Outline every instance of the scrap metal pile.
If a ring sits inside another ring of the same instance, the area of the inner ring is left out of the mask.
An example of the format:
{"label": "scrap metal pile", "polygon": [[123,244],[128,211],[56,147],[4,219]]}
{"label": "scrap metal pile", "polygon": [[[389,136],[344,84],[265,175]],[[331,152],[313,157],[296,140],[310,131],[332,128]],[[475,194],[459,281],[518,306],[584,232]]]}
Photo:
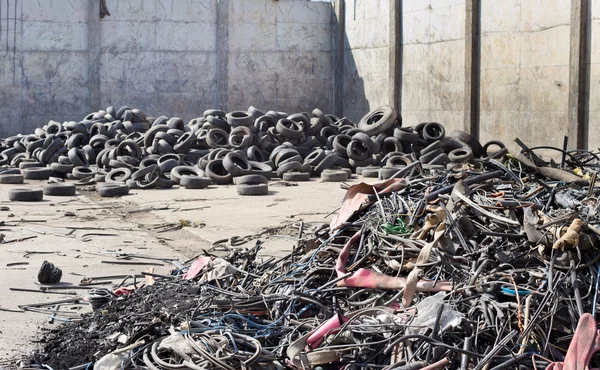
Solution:
{"label": "scrap metal pile", "polygon": [[[560,163],[543,161],[540,151],[521,142],[522,152],[510,154],[505,150],[450,166],[428,166],[408,154],[402,176],[371,185],[363,183],[350,187],[343,203],[332,222],[302,237],[294,251],[283,259],[258,259],[259,242],[252,248],[233,248],[226,257],[204,255],[183,269],[174,270],[172,276],[156,277],[156,282],[122,297],[107,295],[106,304],[78,323],[66,324],[49,336],[43,350],[33,356],[32,362],[54,368],[192,369],[514,369],[570,368],[599,367],[600,358],[593,356],[599,339],[595,320],[600,269],[600,223],[598,193],[595,183],[600,157],[591,151],[563,151]],[[481,150],[476,141],[468,136],[467,148]],[[431,151],[454,144],[438,140]]]}
{"label": "scrap metal pile", "polygon": [[[357,125],[347,119],[325,114],[318,108],[309,113],[262,112],[252,106],[246,111],[225,112],[213,108],[186,123],[179,117],[148,117],[144,112],[124,106],[117,110],[113,107],[91,113],[80,121],[50,122],[28,135],[16,135],[0,141],[0,165],[4,167],[0,172],[0,183],[19,184],[27,180],[53,180],[42,189],[11,189],[9,199],[16,201],[41,201],[44,195],[71,196],[76,193],[76,185],[98,184],[97,190],[101,196],[119,196],[128,194],[130,189],[171,188],[175,185],[192,189],[202,189],[212,184],[227,185],[236,182],[239,195],[264,195],[268,193],[268,179],[279,178],[288,181],[306,181],[315,175],[326,181],[344,181],[355,171],[361,172],[366,166],[365,176],[387,179],[404,167],[410,173],[412,160],[404,154],[416,154],[421,164],[430,168],[465,162],[486,155],[488,149],[502,143],[492,142],[483,147],[469,135],[461,131],[446,132],[441,124],[434,122],[424,123],[414,127],[402,127],[400,115],[387,105],[367,114]],[[56,182],[64,178],[77,180],[77,184]],[[243,179],[238,182],[238,178],[248,175],[259,175]]]}

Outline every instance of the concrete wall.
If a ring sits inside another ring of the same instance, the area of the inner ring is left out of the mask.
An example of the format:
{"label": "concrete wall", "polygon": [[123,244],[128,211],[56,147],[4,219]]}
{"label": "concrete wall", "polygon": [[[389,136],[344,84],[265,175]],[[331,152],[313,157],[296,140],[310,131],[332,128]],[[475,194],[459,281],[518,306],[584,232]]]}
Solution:
{"label": "concrete wall", "polygon": [[290,0],[279,1],[267,0],[236,0],[230,2],[229,15],[229,68],[228,91],[230,110],[243,110],[253,105],[260,109],[275,109],[288,112],[309,111],[318,107],[330,112],[332,108],[331,24],[332,14],[331,5],[327,3]]}
{"label": "concrete wall", "polygon": [[388,103],[389,87],[389,48],[390,0],[347,0],[345,7],[345,37],[343,59],[344,66],[343,81],[343,115],[357,123],[370,110]]}
{"label": "concrete wall", "polygon": [[[106,0],[111,15],[99,20],[99,44],[97,48],[87,45],[97,35],[88,32],[92,25],[89,21],[90,5],[93,0],[52,1],[24,0],[0,0],[0,137],[30,131],[50,120],[79,120],[89,112],[112,105],[137,107],[154,116],[162,114],[190,119],[199,116],[206,109],[221,106],[227,109],[247,109],[250,104],[266,110],[306,111],[318,106],[327,112],[332,110],[331,24],[332,13],[331,4],[304,0],[225,0],[224,14],[218,15],[218,0]],[[91,69],[99,59],[99,84],[88,78],[88,65]],[[227,73],[224,77],[226,92],[218,92],[217,76],[219,71]],[[224,23],[226,40],[219,40],[217,30],[220,22]],[[99,95],[100,107],[89,99],[95,94]],[[224,53],[219,61],[218,45]]]}
{"label": "concrete wall", "polygon": [[83,118],[89,108],[87,80],[87,1],[72,1],[0,0],[0,137],[22,131],[29,132],[35,127],[44,124],[51,118],[58,120],[79,119]]}
{"label": "concrete wall", "polygon": [[590,25],[589,34],[588,32],[589,40],[588,46],[590,47],[589,63],[588,67],[589,71],[588,87],[589,91],[588,100],[588,111],[587,116],[589,119],[588,124],[587,147],[596,151],[600,150],[600,0],[591,0],[590,5],[588,21]]}
{"label": "concrete wall", "polygon": [[482,0],[481,7],[481,93],[480,98],[481,142],[493,139],[503,140],[508,146],[516,148],[513,139],[519,136],[528,146],[547,145],[561,147],[568,128],[570,24],[570,0],[545,0],[542,7],[538,1],[524,0]]}
{"label": "concrete wall", "polygon": [[402,86],[401,86],[403,126],[413,126],[419,123],[434,121],[442,123],[449,129],[462,129],[464,120],[465,46],[465,0],[403,0],[402,5]]}

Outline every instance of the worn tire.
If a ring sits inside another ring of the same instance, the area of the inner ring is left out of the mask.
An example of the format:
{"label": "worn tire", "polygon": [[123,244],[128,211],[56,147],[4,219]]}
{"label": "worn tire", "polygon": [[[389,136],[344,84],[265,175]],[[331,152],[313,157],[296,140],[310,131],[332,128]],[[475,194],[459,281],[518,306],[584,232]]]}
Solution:
{"label": "worn tire", "polygon": [[337,154],[333,153],[332,154],[326,155],[324,159],[315,167],[314,172],[318,174],[319,174],[325,170],[330,168],[334,166],[337,161],[338,161],[339,157]]}
{"label": "worn tire", "polygon": [[342,170],[326,170],[321,173],[321,180],[325,182],[339,182],[346,181],[348,178],[348,174],[346,171]]}
{"label": "worn tire", "polygon": [[216,159],[210,161],[207,165],[205,171],[205,175],[209,178],[217,185],[226,185],[231,184],[232,180],[232,175],[229,173],[227,171],[223,165],[223,161],[220,159]]}
{"label": "worn tire", "polygon": [[106,183],[124,183],[129,179],[131,178],[132,173],[130,169],[126,168],[117,168],[112,170],[106,175],[105,180]]}
{"label": "worn tire", "polygon": [[10,189],[8,193],[8,197],[10,201],[22,201],[26,202],[43,201],[43,190],[39,189]]}
{"label": "worn tire", "polygon": [[253,185],[241,184],[236,186],[238,195],[247,196],[254,196],[267,195],[268,193],[268,185],[266,184],[257,184]]}
{"label": "worn tire", "polygon": [[242,155],[238,153],[234,152],[230,152],[223,158],[222,163],[224,168],[234,177],[246,175],[251,172],[252,168],[247,159]]}
{"label": "worn tire", "polygon": [[71,172],[76,179],[83,179],[95,175],[95,171],[92,169],[88,167],[83,167],[79,166],[81,167],[74,167]]}
{"label": "worn tire", "polygon": [[180,185],[187,189],[203,189],[207,187],[212,184],[211,178],[186,175],[182,175],[179,181]]}
{"label": "worn tire", "polygon": [[450,162],[459,163],[464,163],[472,159],[473,157],[473,152],[471,148],[469,147],[466,147],[462,148],[456,149],[448,153],[448,158]]}
{"label": "worn tire", "polygon": [[283,180],[288,181],[294,181],[298,182],[305,181],[309,181],[310,179],[310,173],[304,172],[290,171],[292,172],[287,172],[283,174]]}
{"label": "worn tire", "polygon": [[33,168],[23,169],[22,171],[24,179],[39,180],[48,180],[49,178],[52,174],[52,170],[51,168],[41,167],[35,167]]}
{"label": "worn tire", "polygon": [[291,161],[293,162],[288,162],[278,167],[277,172],[278,177],[283,178],[283,175],[288,172],[295,171],[302,171],[303,167],[302,163],[297,161]]}
{"label": "worn tire", "polygon": [[125,183],[114,182],[112,183],[107,183],[98,185],[97,188],[98,192],[101,197],[117,197],[129,194],[129,187]]}
{"label": "worn tire", "polygon": [[50,183],[43,186],[43,191],[44,195],[51,196],[76,196],[76,185],[69,183]]}
{"label": "worn tire", "polygon": [[390,128],[396,121],[398,116],[397,112],[390,106],[383,106],[371,112],[370,112],[361,119],[357,127],[364,132],[369,136],[374,136],[384,132]]}
{"label": "worn tire", "polygon": [[379,174],[379,167],[366,167],[364,168],[363,169],[361,175],[366,178],[378,178]]}
{"label": "worn tire", "polygon": [[0,174],[0,184],[22,184],[24,181],[24,176],[21,174]]}
{"label": "worn tire", "polygon": [[236,180],[236,185],[249,185],[264,184],[268,184],[269,179],[264,176],[258,175],[247,175],[239,177]]}
{"label": "worn tire", "polygon": [[198,177],[203,177],[204,174],[203,171],[196,167],[190,166],[178,166],[171,169],[170,176],[171,180],[176,184],[180,184],[180,181],[183,176]]}

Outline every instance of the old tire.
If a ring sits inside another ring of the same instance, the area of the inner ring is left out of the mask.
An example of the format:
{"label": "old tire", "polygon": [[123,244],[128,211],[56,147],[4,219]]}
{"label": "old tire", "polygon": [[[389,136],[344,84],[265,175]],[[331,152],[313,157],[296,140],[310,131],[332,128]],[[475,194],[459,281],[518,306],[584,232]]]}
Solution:
{"label": "old tire", "polygon": [[32,168],[22,169],[24,179],[39,180],[48,180],[52,173],[52,169],[51,168],[39,167],[36,167]]}
{"label": "old tire", "polygon": [[51,183],[44,185],[43,190],[44,195],[51,196],[76,196],[76,187],[74,184],[66,183]]}
{"label": "old tire", "polygon": [[116,197],[125,195],[129,194],[129,187],[124,183],[112,182],[114,183],[107,183],[98,185],[97,188],[98,192],[101,197]]}
{"label": "old tire", "polygon": [[365,132],[369,136],[374,136],[384,132],[390,128],[396,122],[397,118],[397,112],[390,106],[383,106],[371,112],[370,112],[361,119],[359,123],[358,128]]}
{"label": "old tire", "polygon": [[294,181],[298,182],[305,181],[309,181],[310,179],[310,173],[304,172],[291,171],[291,172],[284,173],[282,178],[286,181]]}
{"label": "old tire", "polygon": [[223,165],[223,161],[220,159],[216,159],[210,161],[207,165],[205,171],[205,175],[212,180],[214,184],[221,185],[226,185],[231,184],[232,180],[232,175],[229,173],[227,171]]}
{"label": "old tire", "polygon": [[346,181],[348,178],[348,174],[346,171],[342,170],[326,170],[321,173],[321,180],[325,182],[339,182]]}
{"label": "old tire", "polygon": [[212,184],[211,178],[186,175],[182,175],[179,181],[180,185],[187,189],[203,189],[207,187]]}
{"label": "old tire", "polygon": [[266,184],[253,184],[255,185],[239,184],[241,185],[237,185],[237,191],[238,195],[247,196],[254,196],[267,195],[268,193],[268,185]]}
{"label": "old tire", "polygon": [[43,190],[39,189],[9,189],[8,196],[10,201],[19,201],[30,202],[39,201],[43,200]]}
{"label": "old tire", "polygon": [[0,176],[0,184],[21,184],[25,181],[23,175],[19,174],[3,174],[1,175]]}

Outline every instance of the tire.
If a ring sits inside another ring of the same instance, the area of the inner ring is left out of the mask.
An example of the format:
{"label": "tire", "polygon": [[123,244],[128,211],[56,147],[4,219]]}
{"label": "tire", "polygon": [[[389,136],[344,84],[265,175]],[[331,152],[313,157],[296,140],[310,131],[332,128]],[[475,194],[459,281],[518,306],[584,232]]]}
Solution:
{"label": "tire", "polygon": [[390,106],[383,106],[364,116],[359,122],[358,127],[369,136],[375,136],[386,131],[396,122],[398,115],[396,111]]}
{"label": "tire", "polygon": [[237,149],[245,149],[249,147],[253,144],[254,140],[254,135],[248,127],[240,126],[242,127],[237,127],[233,129],[230,133],[228,141],[231,147]]}
{"label": "tire", "polygon": [[368,147],[362,142],[358,140],[353,140],[348,144],[347,151],[347,157],[356,161],[363,161],[371,157],[373,153],[372,153],[370,148]]}
{"label": "tire", "polygon": [[295,171],[302,171],[302,163],[300,162],[289,162],[280,166],[277,170],[277,174],[279,178],[283,178],[283,175],[288,172]]}
{"label": "tire", "polygon": [[444,166],[448,163],[450,162],[448,155],[444,153],[442,153],[440,154],[427,163],[429,165],[440,165]]}
{"label": "tire", "polygon": [[344,158],[348,158],[347,149],[347,148],[350,144],[352,142],[352,138],[348,135],[344,134],[339,134],[334,137],[332,143],[332,147],[334,151]]}
{"label": "tire", "polygon": [[268,184],[269,179],[265,177],[260,175],[246,175],[237,178],[236,183],[238,185],[251,185],[264,184]]}
{"label": "tire", "polygon": [[419,162],[423,164],[429,163],[430,161],[439,155],[443,153],[444,152],[440,149],[434,149],[419,157]]}
{"label": "tire", "polygon": [[28,202],[43,201],[43,190],[39,189],[9,189],[8,196],[10,201],[21,201]]}
{"label": "tire", "polygon": [[310,173],[302,172],[292,171],[290,172],[284,173],[282,178],[286,181],[296,181],[294,182],[309,181],[310,179]]}
{"label": "tire", "polygon": [[95,171],[90,168],[86,167],[74,167],[71,172],[76,179],[83,179],[94,175]]}
{"label": "tire", "polygon": [[413,162],[409,158],[405,156],[395,155],[394,156],[390,156],[386,161],[385,163],[386,167],[393,167],[404,166],[408,165]]}
{"label": "tire", "polygon": [[314,172],[318,174],[319,174],[325,170],[330,168],[334,166],[337,161],[338,161],[339,157],[337,154],[333,153],[332,154],[326,155],[326,157],[314,168]]}
{"label": "tire", "polygon": [[[482,149],[483,153],[486,157],[494,157],[504,149],[506,148],[505,144],[503,142],[495,140],[493,140],[488,142],[484,145]],[[489,152],[489,148],[493,146],[498,146],[499,148],[500,149],[496,151],[491,153]]]}
{"label": "tire", "polygon": [[51,196],[76,196],[76,187],[74,184],[66,183],[51,183],[44,185],[43,190],[44,195]]}
{"label": "tire", "polygon": [[53,171],[64,174],[72,173],[74,168],[75,167],[71,164],[63,164],[58,162],[50,164],[50,167]]}
{"label": "tire", "polygon": [[246,175],[251,172],[252,168],[247,159],[239,153],[232,152],[225,155],[222,161],[223,167],[234,177]]}
{"label": "tire", "polygon": [[254,123],[254,119],[253,115],[247,112],[243,111],[233,111],[226,114],[227,121],[231,127],[237,127],[242,126],[249,127]]}
{"label": "tire", "polygon": [[106,176],[105,179],[106,184],[107,183],[117,183],[117,184],[126,182],[127,180],[131,178],[132,173],[130,169],[126,168],[119,168],[111,170]]}
{"label": "tire", "polygon": [[268,193],[268,186],[267,184],[263,184],[247,185],[241,184],[243,185],[237,185],[237,191],[238,195],[247,196],[256,196],[267,195]]}
{"label": "tire", "polygon": [[346,171],[342,170],[326,170],[321,173],[321,180],[325,182],[339,182],[346,181],[348,178],[348,174]]}
{"label": "tire", "polygon": [[265,163],[250,161],[249,162],[249,163],[252,169],[251,174],[264,176],[265,177],[269,179],[272,177],[273,170],[272,167]]}
{"label": "tire", "polygon": [[41,167],[37,167],[33,168],[30,168],[22,170],[24,179],[37,180],[48,180],[52,173],[52,169],[51,168]]}
{"label": "tire", "polygon": [[19,169],[23,169],[37,167],[41,167],[41,164],[38,162],[23,162],[19,163]]}
{"label": "tire", "polygon": [[105,182],[106,176],[106,174],[102,173],[97,173],[94,175],[94,179],[97,183],[102,182],[102,183]]}
{"label": "tire", "polygon": [[24,181],[24,176],[21,174],[0,174],[0,184],[22,184]]}
{"label": "tire", "polygon": [[326,156],[326,154],[324,150],[320,149],[316,149],[305,157],[304,162],[305,163],[310,165],[314,167],[318,165]]}
{"label": "tire", "polygon": [[276,128],[277,132],[284,136],[284,137],[288,139],[295,140],[300,139],[303,135],[303,129],[301,125],[297,122],[289,119],[280,119],[277,123]]}
{"label": "tire", "polygon": [[74,148],[69,150],[67,154],[71,162],[74,166],[88,166],[89,164],[87,157],[85,153],[82,149]]}
{"label": "tire", "polygon": [[212,180],[214,184],[219,185],[227,185],[232,183],[232,175],[229,173],[227,171],[223,165],[223,161],[220,159],[216,159],[210,161],[207,165],[205,171],[205,175]]}
{"label": "tire", "polygon": [[177,167],[180,163],[176,160],[171,158],[168,158],[162,162],[159,158],[158,162],[158,166],[162,174],[166,174],[171,172],[173,168]]}
{"label": "tire", "polygon": [[267,160],[266,156],[260,148],[256,146],[252,146],[247,149],[247,156],[250,161],[263,162]]}
{"label": "tire", "polygon": [[203,177],[204,173],[198,168],[191,166],[177,166],[172,169],[170,173],[171,180],[176,184],[181,184],[180,181],[183,176],[196,177]]}
{"label": "tire", "polygon": [[208,146],[213,149],[222,148],[229,148],[229,134],[223,130],[218,128],[214,128],[209,130],[207,134],[206,141]]}
{"label": "tire", "polygon": [[450,162],[459,163],[464,163],[472,159],[473,157],[473,153],[471,148],[469,147],[465,147],[463,148],[455,149],[448,154],[448,158]]}
{"label": "tire", "polygon": [[207,187],[212,184],[211,179],[206,177],[200,177],[196,176],[182,175],[179,181],[179,184],[187,189],[203,189]]}
{"label": "tire", "polygon": [[448,137],[461,140],[471,147],[472,152],[474,157],[479,158],[484,154],[483,148],[478,140],[474,137],[466,132],[459,130],[455,130],[451,132],[446,136]]}
{"label": "tire", "polygon": [[430,122],[425,125],[423,129],[423,136],[427,143],[443,140],[445,136],[445,130],[444,126],[439,123],[435,122]]}
{"label": "tire", "polygon": [[123,196],[129,194],[129,187],[124,183],[112,182],[114,183],[107,183],[98,185],[97,188],[98,192],[101,197],[116,197]]}
{"label": "tire", "polygon": [[378,178],[379,174],[379,167],[366,167],[364,168],[363,169],[361,175],[366,178]]}

